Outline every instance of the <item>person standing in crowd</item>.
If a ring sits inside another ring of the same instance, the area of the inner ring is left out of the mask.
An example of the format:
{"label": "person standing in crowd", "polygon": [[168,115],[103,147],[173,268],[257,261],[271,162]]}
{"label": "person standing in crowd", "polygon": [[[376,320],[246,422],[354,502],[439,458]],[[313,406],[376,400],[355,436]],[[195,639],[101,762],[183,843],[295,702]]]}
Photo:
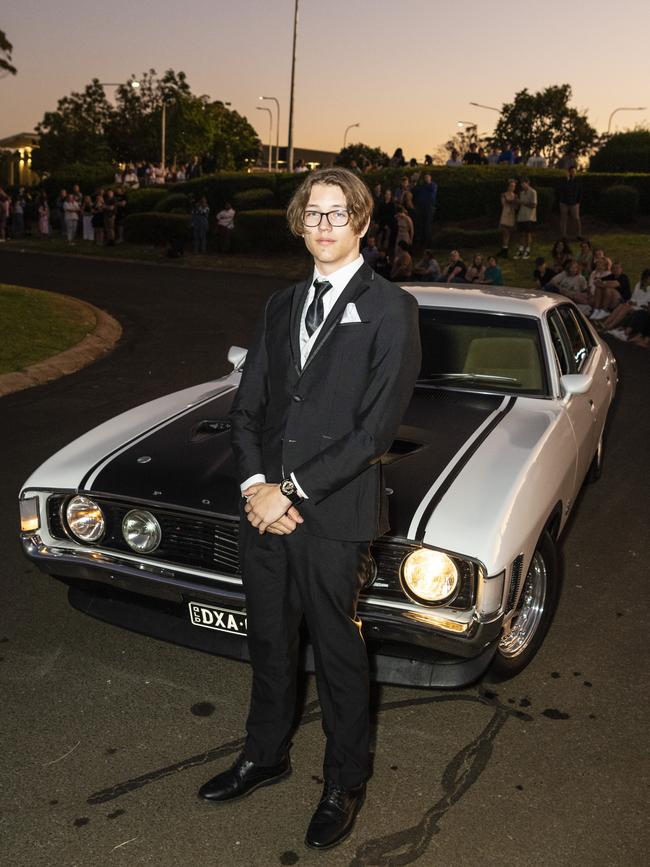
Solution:
{"label": "person standing in crowd", "polygon": [[132,165],[129,165],[126,170],[124,176],[124,186],[128,189],[134,190],[139,188],[140,184],[137,173]]}
{"label": "person standing in crowd", "polygon": [[466,165],[481,165],[481,158],[478,152],[478,147],[476,142],[470,142],[468,151],[463,155],[463,163]]}
{"label": "person standing in crowd", "polygon": [[433,225],[435,214],[438,188],[430,173],[425,173],[421,184],[417,185],[414,191],[414,200],[416,215],[415,223],[416,245],[433,246]]}
{"label": "person standing in crowd", "polygon": [[517,207],[519,203],[516,192],[516,180],[510,179],[507,183],[506,190],[501,193],[501,211],[499,225],[501,236],[501,250],[499,255],[503,257],[508,257],[509,245],[511,235],[515,227]]}
{"label": "person standing in crowd", "polygon": [[[302,236],[315,264],[310,279],[270,296],[230,414],[233,447],[244,499],[240,529],[243,584],[246,596],[253,683],[244,750],[231,768],[208,781],[198,793],[208,801],[227,802],[287,777],[291,773],[290,740],[295,711],[300,623],[304,615],[315,651],[316,677],[326,739],[323,794],[307,829],[305,845],[320,850],[337,845],[350,834],[363,801],[370,772],[368,660],[356,604],[370,565],[370,541],[388,530],[387,505],[380,459],[392,443],[413,389],[421,362],[417,304],[412,296],[380,277],[364,264],[358,247],[371,219],[372,199],[364,181],[344,168],[313,172],[295,193],[287,210],[292,233]],[[323,447],[314,431],[328,430],[328,445]],[[347,322],[365,322],[355,329]]]}
{"label": "person standing in crowd", "polygon": [[199,201],[194,204],[191,215],[192,226],[193,248],[195,254],[203,253],[207,253],[207,240],[209,221],[210,208],[206,197],[202,197]]}
{"label": "person standing in crowd", "polygon": [[12,237],[19,239],[25,236],[25,212],[27,204],[27,200],[24,188],[21,187],[16,195],[13,206],[12,223]]}
{"label": "person standing in crowd", "polygon": [[413,222],[406,210],[402,205],[397,205],[396,210],[395,219],[397,227],[397,233],[395,245],[395,255],[399,254],[397,248],[400,242],[404,240],[410,249],[413,242],[414,228]]}
{"label": "person standing in crowd", "polygon": [[542,156],[539,149],[536,149],[531,156],[527,159],[527,166],[530,168],[547,168],[548,164],[547,160]]}
{"label": "person standing in crowd", "polygon": [[116,213],[117,209],[115,196],[113,190],[109,189],[104,197],[103,216],[103,223],[105,242],[107,246],[115,246],[115,235]]}
{"label": "person standing in crowd", "polygon": [[451,150],[449,159],[446,162],[446,166],[451,167],[459,167],[464,165],[459,152],[455,148]]}
{"label": "person standing in crowd", "polygon": [[220,248],[220,251],[226,253],[230,251],[231,245],[231,241],[234,230],[236,212],[233,208],[230,202],[226,202],[222,210],[217,213],[217,230]]}
{"label": "person standing in crowd", "polygon": [[499,161],[500,153],[499,148],[495,145],[490,147],[490,151],[487,157],[487,163],[490,165],[497,165]]}
{"label": "person standing in crowd", "polygon": [[126,217],[127,199],[123,186],[118,186],[115,192],[115,227],[116,243],[120,244],[123,243],[124,235],[124,222]]}
{"label": "person standing in crowd", "polygon": [[11,201],[9,196],[5,193],[4,189],[0,188],[0,243],[4,243],[7,239],[7,227],[9,218]]}
{"label": "person standing in crowd", "polygon": [[93,203],[92,218],[92,224],[95,244],[101,246],[104,242],[104,196],[101,194],[97,194]]}
{"label": "person standing in crowd", "polygon": [[410,280],[412,276],[413,264],[411,253],[411,248],[407,241],[400,239],[397,243],[391,267],[389,279],[394,282],[406,280]]}
{"label": "person standing in crowd", "polygon": [[410,189],[409,177],[405,174],[400,180],[400,184],[394,189],[393,194],[393,200],[396,206],[402,204],[402,199],[405,192]]}
{"label": "person standing in crowd", "polygon": [[396,228],[395,219],[396,207],[393,199],[393,195],[391,189],[386,189],[384,193],[384,199],[379,209],[378,215],[380,228],[379,239],[379,248],[387,252],[390,249],[392,241],[396,235]]}
{"label": "person standing in crowd", "polygon": [[517,229],[523,242],[518,248],[515,258],[529,259],[533,238],[533,234],[537,221],[537,191],[531,187],[528,177],[521,178],[521,184],[518,198],[519,200],[519,207],[517,211],[516,220]]}
{"label": "person standing in crowd", "polygon": [[389,164],[392,167],[402,168],[406,165],[406,161],[403,154],[403,150],[401,147],[397,147],[390,159]]}
{"label": "person standing in crowd", "polygon": [[487,267],[486,267],[482,283],[485,284],[497,286],[503,286],[504,284],[503,277],[501,269],[497,263],[497,260],[495,256],[490,256],[487,260]]}
{"label": "person standing in crowd", "polygon": [[63,205],[64,211],[64,220],[65,224],[67,241],[71,245],[75,243],[75,238],[77,233],[80,210],[80,206],[76,199],[74,194],[70,193]]}
{"label": "person standing in crowd", "polygon": [[576,178],[576,168],[575,165],[568,167],[566,179],[561,183],[558,191],[560,215],[560,234],[562,238],[567,238],[567,229],[568,219],[571,218],[575,224],[577,237],[581,238],[582,232],[580,210],[580,206],[582,198],[582,188],[580,183]]}
{"label": "person standing in crowd", "polygon": [[514,165],[514,156],[511,144],[510,143],[506,143],[500,153],[498,159],[498,164]]}
{"label": "person standing in crowd", "polygon": [[59,223],[59,232],[64,238],[66,235],[65,214],[64,205],[68,197],[67,191],[64,187],[60,192],[56,199],[55,205]]}
{"label": "person standing in crowd", "polygon": [[46,193],[41,193],[38,200],[37,215],[38,213],[38,230],[41,238],[49,238],[50,234],[50,211]]}
{"label": "person standing in crowd", "polygon": [[83,199],[81,208],[82,224],[82,236],[84,241],[94,241],[93,216],[93,205],[91,196],[87,195]]}

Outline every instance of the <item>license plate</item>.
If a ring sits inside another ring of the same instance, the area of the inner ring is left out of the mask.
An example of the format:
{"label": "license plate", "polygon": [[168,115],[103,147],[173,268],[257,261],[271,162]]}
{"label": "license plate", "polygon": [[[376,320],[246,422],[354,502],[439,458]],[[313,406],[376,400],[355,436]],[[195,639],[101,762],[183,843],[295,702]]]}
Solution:
{"label": "license plate", "polygon": [[234,610],[190,602],[189,607],[190,619],[193,625],[242,636],[247,636],[247,619],[245,610]]}

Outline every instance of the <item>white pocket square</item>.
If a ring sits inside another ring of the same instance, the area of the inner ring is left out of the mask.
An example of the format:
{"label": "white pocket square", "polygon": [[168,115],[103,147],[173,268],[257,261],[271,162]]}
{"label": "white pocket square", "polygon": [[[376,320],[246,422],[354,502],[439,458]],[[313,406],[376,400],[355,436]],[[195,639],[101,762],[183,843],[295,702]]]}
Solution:
{"label": "white pocket square", "polygon": [[363,321],[360,318],[354,303],[348,303],[339,324],[361,323],[359,322]]}

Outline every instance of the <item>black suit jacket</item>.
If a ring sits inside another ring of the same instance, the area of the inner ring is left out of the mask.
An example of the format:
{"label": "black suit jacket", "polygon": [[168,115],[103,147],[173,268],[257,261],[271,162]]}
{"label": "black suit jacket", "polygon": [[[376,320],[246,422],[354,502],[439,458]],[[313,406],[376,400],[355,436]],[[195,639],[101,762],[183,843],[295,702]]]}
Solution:
{"label": "black suit jacket", "polygon": [[[242,481],[257,473],[264,473],[268,482],[278,482],[292,472],[309,498],[300,507],[306,532],[335,539],[367,541],[388,530],[387,509],[380,459],[392,443],[411,396],[421,361],[417,303],[413,296],[381,277],[365,264],[353,276],[326,319],[305,364],[301,369],[299,338],[300,320],[311,279],[274,294],[267,304],[263,320],[246,360],[241,383],[231,411],[232,443]],[[341,324],[341,318],[348,303],[355,303],[361,322]]]}

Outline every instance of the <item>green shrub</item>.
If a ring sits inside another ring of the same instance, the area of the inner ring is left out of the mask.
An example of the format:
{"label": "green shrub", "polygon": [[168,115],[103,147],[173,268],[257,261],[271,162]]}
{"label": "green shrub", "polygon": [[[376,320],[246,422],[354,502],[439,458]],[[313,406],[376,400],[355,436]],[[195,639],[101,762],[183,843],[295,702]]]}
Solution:
{"label": "green shrub", "polygon": [[206,197],[213,213],[221,209],[226,201],[232,201],[236,193],[246,190],[260,188],[262,182],[267,188],[275,189],[275,174],[257,173],[228,173],[224,172],[197,178],[174,185],[174,192],[186,193],[194,198]]}
{"label": "green shrub", "polygon": [[154,213],[137,213],[126,217],[124,225],[124,234],[125,240],[132,243],[151,244],[166,244],[173,240],[188,241],[191,237],[191,220],[188,215],[152,212]]}
{"label": "green shrub", "polygon": [[590,160],[590,170],[596,172],[634,172],[645,173],[650,172],[650,131],[639,129],[617,134],[610,137],[606,142]]}
{"label": "green shrub", "polygon": [[232,204],[237,212],[273,208],[275,202],[274,191],[270,189],[260,188],[253,188],[248,190],[244,190],[237,193],[232,197]]}
{"label": "green shrub", "polygon": [[153,211],[164,213],[183,213],[190,214],[192,207],[192,201],[186,193],[173,192],[158,201],[153,207]]}
{"label": "green shrub", "polygon": [[297,188],[304,179],[304,174],[299,173],[297,174],[292,173],[290,174],[284,174],[276,176],[276,205],[281,208],[286,208],[293,194]]}
{"label": "green shrub", "polygon": [[555,190],[551,187],[536,187],[538,199],[537,214],[537,221],[540,226],[547,223],[553,210],[555,202]]}
{"label": "green shrub", "polygon": [[114,181],[114,168],[109,164],[93,164],[71,163],[53,172],[38,185],[45,190],[50,199],[55,198],[64,187],[69,193],[75,184],[79,184],[81,190],[84,195],[94,195],[97,189],[102,186],[106,187],[112,185]]}
{"label": "green shrub", "polygon": [[639,209],[639,191],[634,187],[624,184],[612,185],[604,191],[600,199],[599,206],[600,215],[606,220],[612,223],[621,224],[634,222],[637,218]]}
{"label": "green shrub", "polygon": [[268,210],[247,211],[239,213],[235,218],[234,240],[237,251],[251,251],[267,253],[279,253],[298,252],[304,247],[303,240],[294,238],[289,232],[285,210]]}
{"label": "green shrub", "polygon": [[168,191],[163,187],[146,187],[139,189],[126,191],[127,201],[127,214],[149,212],[155,210],[157,204],[168,196]]}

